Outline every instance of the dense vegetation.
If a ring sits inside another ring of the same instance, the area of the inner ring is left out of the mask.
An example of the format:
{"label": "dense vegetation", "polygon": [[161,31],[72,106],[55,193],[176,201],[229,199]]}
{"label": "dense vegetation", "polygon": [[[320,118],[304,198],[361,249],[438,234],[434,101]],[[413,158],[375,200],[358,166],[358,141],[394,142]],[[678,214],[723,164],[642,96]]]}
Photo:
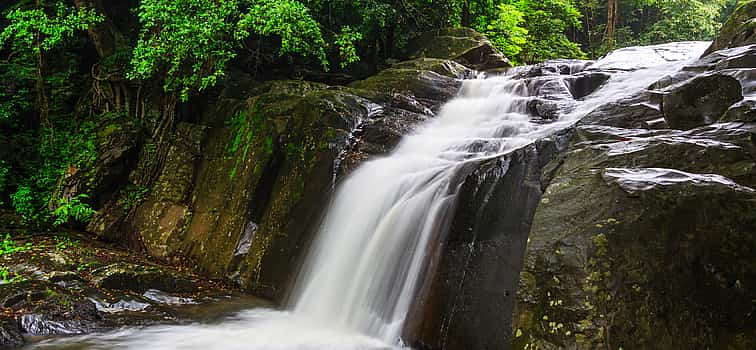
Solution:
{"label": "dense vegetation", "polygon": [[[446,27],[467,26],[484,33],[514,62],[524,64],[555,58],[595,58],[616,47],[680,40],[711,40],[737,0],[445,0],[128,0],[113,2],[98,0],[16,0],[0,4],[0,80],[4,81],[0,93],[0,207],[14,211],[25,223],[39,228],[86,223],[93,213],[86,192],[73,196],[60,193],[61,184],[68,178],[89,170],[96,158],[99,126],[104,120],[127,119],[145,127],[151,167],[157,167],[164,152],[163,138],[184,115],[178,112],[182,105],[212,89],[231,66],[249,72],[258,79],[276,77],[270,67],[286,66],[284,75],[297,76],[317,71],[362,77],[405,55],[407,45],[418,33]],[[134,191],[125,198],[142,198],[153,180],[147,175],[126,186]],[[328,80],[329,74],[314,75]]]}

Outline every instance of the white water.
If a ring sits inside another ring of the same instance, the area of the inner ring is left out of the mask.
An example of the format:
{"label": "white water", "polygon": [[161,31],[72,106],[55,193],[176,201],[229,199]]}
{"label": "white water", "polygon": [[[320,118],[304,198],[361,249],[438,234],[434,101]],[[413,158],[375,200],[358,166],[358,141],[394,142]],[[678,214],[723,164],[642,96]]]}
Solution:
{"label": "white water", "polygon": [[293,290],[289,312],[262,310],[246,311],[218,325],[166,326],[65,340],[87,348],[108,349],[288,349],[389,349],[401,346],[401,334],[407,314],[422,277],[430,245],[448,216],[458,187],[454,177],[464,164],[507,153],[568,126],[598,106],[633,94],[679,68],[683,62],[699,56],[707,47],[707,43],[679,43],[652,47],[619,50],[593,65],[603,71],[618,70],[603,87],[576,104],[571,112],[548,124],[532,122],[526,112],[527,101],[533,99],[525,81],[507,76],[465,82],[459,96],[445,105],[437,116],[406,137],[390,155],[364,163],[339,186]]}

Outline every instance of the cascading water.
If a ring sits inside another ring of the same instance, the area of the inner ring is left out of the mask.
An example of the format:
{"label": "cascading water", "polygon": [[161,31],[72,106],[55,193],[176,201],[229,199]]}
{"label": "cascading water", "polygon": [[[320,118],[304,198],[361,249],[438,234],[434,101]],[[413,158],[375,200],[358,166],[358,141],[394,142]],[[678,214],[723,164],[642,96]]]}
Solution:
{"label": "cascading water", "polygon": [[517,78],[522,69],[513,70],[509,75],[476,80],[465,81],[458,97],[444,105],[437,116],[406,137],[390,155],[364,163],[339,185],[294,288],[288,311],[254,310],[242,312],[218,325],[166,326],[75,338],[37,346],[42,347],[76,341],[82,348],[181,349],[386,349],[400,346],[405,319],[422,279],[431,244],[444,227],[444,219],[450,216],[459,184],[458,178],[460,170],[471,163],[505,154],[566,127],[600,105],[617,100],[643,89],[681,66],[682,62],[698,56],[706,49],[708,43],[677,43],[652,47],[618,50],[587,68],[611,73],[611,78],[599,89],[580,101],[567,99],[556,120],[535,119],[529,113],[529,102],[542,98],[533,87],[560,83],[568,91],[563,74],[536,78]]}

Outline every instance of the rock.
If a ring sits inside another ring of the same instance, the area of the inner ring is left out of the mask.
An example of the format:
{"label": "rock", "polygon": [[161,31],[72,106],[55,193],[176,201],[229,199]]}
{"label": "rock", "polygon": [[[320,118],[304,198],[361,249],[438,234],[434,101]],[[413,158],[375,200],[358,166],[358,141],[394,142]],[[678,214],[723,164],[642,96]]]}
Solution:
{"label": "rock", "polygon": [[508,59],[501,54],[485,36],[469,28],[448,28],[423,34],[408,45],[415,50],[410,55],[410,59],[423,58],[436,58],[453,60],[472,69],[483,71],[512,67]]}
{"label": "rock", "polygon": [[25,341],[22,335],[17,321],[13,319],[4,317],[0,317],[0,348],[12,348],[19,347],[24,345]]}
{"label": "rock", "polygon": [[688,130],[699,126],[711,124],[720,119],[730,106],[743,99],[741,84],[735,79],[729,76],[716,74],[695,78],[678,86],[670,87],[663,98],[662,109],[665,119],[670,127],[679,129]]}
{"label": "rock", "polygon": [[519,78],[528,78],[559,75],[570,75],[579,73],[590,67],[593,62],[584,60],[560,59],[555,59],[529,66],[517,67],[514,74],[514,77]]}
{"label": "rock", "polygon": [[93,271],[93,276],[92,281],[99,288],[134,291],[140,293],[152,289],[156,289],[168,292],[192,292],[197,289],[195,283],[192,278],[172,272],[164,270],[155,266],[146,266],[127,263],[116,263]]}
{"label": "rock", "polygon": [[648,126],[654,116],[652,96],[644,92],[613,104],[600,107],[578,123],[567,150],[544,167],[541,180],[548,185],[535,211],[518,282],[510,342],[512,348],[666,348],[750,348],[756,343],[755,326],[751,319],[756,278],[750,271],[756,262],[750,252],[756,245],[751,233],[756,225],[756,190],[756,148],[753,143],[756,125],[740,123],[719,123],[684,131],[667,129],[653,130]]}
{"label": "rock", "polygon": [[462,186],[456,212],[451,220],[448,237],[440,237],[441,248],[427,277],[428,281],[409,317],[407,334],[417,334],[416,339],[406,339],[415,347],[423,349],[493,349],[509,343],[511,339],[511,319],[504,315],[511,315],[515,304],[515,293],[524,249],[530,230],[530,220],[540,200],[543,186],[542,167],[558,156],[566,145],[569,133],[562,133],[549,140],[543,140],[502,157],[474,165],[461,175]]}
{"label": "rock", "polygon": [[[393,94],[403,94],[419,101],[426,107],[437,105],[456,95],[462,83],[457,79],[463,77],[468,71],[448,61],[441,61],[452,69],[439,70],[436,65],[430,67],[426,65],[428,59],[420,59],[383,70],[378,74],[367,79],[355,82],[348,86],[364,90]],[[436,70],[427,70],[422,68],[430,68]]]}
{"label": "rock", "polygon": [[583,117],[579,123],[585,125],[600,125],[617,127],[622,128],[635,128],[656,129],[668,127],[659,106],[650,101],[650,96],[645,93],[641,95],[602,105],[597,108]]}
{"label": "rock", "polygon": [[733,105],[727,110],[720,120],[720,122],[735,122],[739,121],[744,122],[756,122],[756,99],[748,98]]}
{"label": "rock", "polygon": [[742,1],[723,26],[720,35],[715,39],[710,47],[706,51],[703,56],[706,56],[716,51],[728,48],[732,48],[756,43],[756,10],[756,4],[752,1]]}
{"label": "rock", "polygon": [[[709,348],[736,344],[743,339],[753,344],[749,314],[754,311],[750,301],[755,281],[748,269],[755,263],[749,252],[755,241],[747,232],[752,232],[756,223],[752,208],[756,205],[754,191],[718,175],[686,173],[668,169],[634,168],[607,169],[598,173],[587,167],[563,167],[546,192],[535,215],[520,282],[514,329],[514,348],[522,348],[534,343],[541,348],[595,348],[604,347],[645,348]],[[607,337],[605,331],[609,327],[612,336]]]}
{"label": "rock", "polygon": [[104,119],[97,125],[96,150],[96,158],[92,167],[87,169],[78,169],[72,166],[64,176],[62,189],[58,195],[62,198],[71,198],[81,194],[95,195],[88,199],[94,208],[99,208],[105,204],[109,198],[119,191],[127,181],[129,173],[136,164],[144,138],[143,131],[137,121],[122,117],[112,119],[108,118]]}
{"label": "rock", "polygon": [[20,318],[18,323],[20,330],[31,335],[80,334],[89,332],[101,326],[102,320],[94,304],[76,291],[70,290],[45,281],[23,281],[0,285],[0,305],[5,308],[14,309],[23,309],[24,313]]}
{"label": "rock", "polygon": [[577,74],[565,79],[565,81],[568,85],[570,91],[575,99],[580,99],[591,94],[604,84],[610,77],[610,75],[602,72],[587,72],[585,73]]}

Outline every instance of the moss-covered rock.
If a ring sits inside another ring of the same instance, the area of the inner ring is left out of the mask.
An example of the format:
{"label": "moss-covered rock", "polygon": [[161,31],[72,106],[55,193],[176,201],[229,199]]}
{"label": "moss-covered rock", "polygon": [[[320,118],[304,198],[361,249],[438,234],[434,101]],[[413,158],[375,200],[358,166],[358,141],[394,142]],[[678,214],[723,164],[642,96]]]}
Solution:
{"label": "moss-covered rock", "polygon": [[485,36],[469,28],[447,28],[426,33],[422,35],[409,45],[412,51],[409,58],[422,58],[420,57],[447,59],[455,61],[470,68],[482,71],[512,67],[510,61],[501,54]]}
{"label": "moss-covered rock", "polygon": [[[70,291],[50,282],[35,280],[18,281],[0,285],[0,305],[6,310],[15,310],[22,309],[26,311],[14,318],[23,333],[32,335],[77,334],[85,333],[93,330],[100,326],[102,319],[93,303],[78,291]],[[13,332],[12,326],[9,332]]]}
{"label": "moss-covered rock", "polygon": [[100,288],[141,292],[151,289],[155,289],[167,292],[191,292],[197,290],[196,284],[191,277],[183,275],[154,266],[147,266],[128,263],[116,263],[93,271],[93,276],[92,280],[95,285]]}
{"label": "moss-covered rock", "polygon": [[714,41],[704,54],[704,56],[711,54],[712,52],[728,48],[732,48],[756,43],[756,1],[746,0],[741,2],[724,25],[719,36]]}

